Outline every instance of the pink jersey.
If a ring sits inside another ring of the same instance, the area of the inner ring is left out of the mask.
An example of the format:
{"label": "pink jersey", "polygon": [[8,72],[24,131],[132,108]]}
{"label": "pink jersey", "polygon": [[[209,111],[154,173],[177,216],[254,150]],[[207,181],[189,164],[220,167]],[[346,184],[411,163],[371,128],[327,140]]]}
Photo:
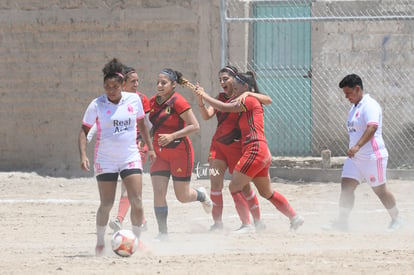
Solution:
{"label": "pink jersey", "polygon": [[380,106],[377,101],[376,101],[367,94],[366,94],[357,105],[353,105],[348,113],[347,126],[350,140],[349,141],[349,148],[353,147],[360,140],[368,125],[377,125],[378,127],[372,139],[363,146],[360,149],[356,154],[355,157],[361,159],[368,159],[375,160],[389,156],[382,137],[382,111]]}

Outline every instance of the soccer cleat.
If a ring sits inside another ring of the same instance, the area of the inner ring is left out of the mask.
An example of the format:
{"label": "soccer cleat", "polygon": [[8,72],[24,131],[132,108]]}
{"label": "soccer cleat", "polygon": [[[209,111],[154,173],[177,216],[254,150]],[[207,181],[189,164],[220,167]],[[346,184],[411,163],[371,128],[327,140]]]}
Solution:
{"label": "soccer cleat", "polygon": [[401,218],[398,217],[394,219],[393,218],[389,225],[387,231],[389,232],[393,232],[399,229],[403,226],[403,222]]}
{"label": "soccer cleat", "polygon": [[213,204],[213,203],[207,193],[204,187],[199,187],[201,188],[196,189],[200,192],[204,193],[205,200],[202,202],[201,203],[205,212],[208,214],[212,212]]}
{"label": "soccer cleat", "polygon": [[255,229],[253,225],[249,224],[242,224],[240,228],[234,231],[234,233],[238,234],[242,234],[253,233],[255,232]]}
{"label": "soccer cleat", "polygon": [[212,232],[222,231],[223,229],[223,222],[219,221],[217,221],[210,227],[209,231]]}
{"label": "soccer cleat", "polygon": [[326,231],[334,231],[347,232],[349,231],[348,227],[348,223],[346,222],[332,221],[331,224],[323,226],[322,229]]}
{"label": "soccer cleat", "polygon": [[115,231],[113,232],[116,232],[122,229],[122,224],[118,218],[115,219],[110,221],[109,223],[109,227]]}
{"label": "soccer cleat", "polygon": [[266,225],[260,220],[256,220],[255,222],[254,220],[255,228],[256,232],[262,232],[266,229]]}
{"label": "soccer cleat", "polygon": [[292,231],[296,231],[299,227],[303,225],[304,221],[304,218],[302,216],[298,215],[294,216],[290,221],[290,230]]}
{"label": "soccer cleat", "polygon": [[105,246],[103,245],[97,245],[95,249],[95,254],[98,258],[99,257],[104,255],[105,248],[104,250]]}

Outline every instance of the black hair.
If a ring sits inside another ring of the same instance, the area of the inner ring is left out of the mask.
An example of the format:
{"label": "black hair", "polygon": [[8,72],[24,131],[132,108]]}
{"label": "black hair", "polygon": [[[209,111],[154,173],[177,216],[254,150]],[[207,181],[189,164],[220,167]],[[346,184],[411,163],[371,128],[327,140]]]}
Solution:
{"label": "black hair", "polygon": [[167,75],[171,82],[177,81],[176,82],[179,84],[184,84],[183,80],[183,76],[181,72],[173,70],[173,69],[168,68],[164,68],[160,73]]}
{"label": "black hair", "polygon": [[238,73],[235,77],[236,80],[241,83],[248,84],[248,87],[250,91],[256,93],[260,93],[257,83],[255,73],[252,71],[248,71],[245,73]]}
{"label": "black hair", "polygon": [[238,69],[236,67],[229,65],[228,65],[224,67],[219,71],[219,74],[225,72],[234,77],[238,74]]}
{"label": "black hair", "polygon": [[132,73],[136,73],[136,72],[135,68],[127,66],[124,66],[123,69],[123,74],[126,81],[128,79],[130,75],[128,75]]}
{"label": "black hair", "polygon": [[363,85],[362,80],[358,75],[354,74],[349,74],[343,78],[339,84],[339,87],[342,88],[346,87],[353,88],[357,86],[360,86],[361,90],[363,90]]}
{"label": "black hair", "polygon": [[107,63],[106,63],[102,71],[103,71],[104,77],[104,81],[111,78],[116,78],[118,82],[122,83],[124,80],[124,76],[123,71],[124,65],[116,58],[114,58]]}

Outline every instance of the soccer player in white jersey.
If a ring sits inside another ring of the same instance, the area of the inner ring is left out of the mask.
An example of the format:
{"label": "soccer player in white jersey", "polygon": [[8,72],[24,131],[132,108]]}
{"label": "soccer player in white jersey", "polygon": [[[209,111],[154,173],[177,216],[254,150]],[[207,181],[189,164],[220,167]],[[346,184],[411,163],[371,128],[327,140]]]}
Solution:
{"label": "soccer player in white jersey", "polygon": [[362,180],[366,180],[387,210],[392,219],[387,230],[393,231],[400,228],[402,224],[393,194],[386,188],[386,172],[388,157],[388,153],[382,137],[382,111],[379,103],[368,94],[364,94],[362,80],[357,74],[350,74],[343,78],[339,85],[345,96],[352,104],[351,108],[348,115],[347,126],[349,137],[349,148],[347,152],[348,157],[345,161],[342,172],[341,191],[339,205],[339,216],[337,221],[332,224],[332,228],[344,231],[348,231],[348,219],[351,211],[354,205],[355,197],[354,193],[358,185]]}
{"label": "soccer player in white jersey", "polygon": [[104,87],[105,93],[91,102],[87,108],[83,118],[81,130],[79,136],[79,146],[81,165],[82,170],[89,171],[90,164],[86,152],[87,136],[92,126],[96,123],[97,133],[94,161],[94,168],[100,196],[100,203],[96,217],[97,239],[95,251],[98,256],[104,254],[105,239],[105,232],[111,209],[114,203],[117,181],[119,174],[126,188],[131,207],[131,216],[132,230],[136,236],[140,237],[143,213],[142,198],[142,168],[141,157],[136,142],[137,133],[136,129],[138,128],[144,140],[149,147],[148,156],[151,162],[155,159],[155,154],[144,118],[145,114],[138,94],[123,92],[121,88],[125,78],[122,73],[123,65],[117,59],[113,59],[103,68],[104,78]]}

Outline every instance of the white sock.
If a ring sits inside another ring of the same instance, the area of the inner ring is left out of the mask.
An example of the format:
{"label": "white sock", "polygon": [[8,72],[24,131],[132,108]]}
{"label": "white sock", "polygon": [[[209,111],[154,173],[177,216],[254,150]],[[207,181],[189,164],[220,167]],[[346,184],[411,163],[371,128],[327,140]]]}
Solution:
{"label": "white sock", "polygon": [[338,221],[342,223],[348,223],[349,216],[352,209],[348,208],[341,207],[340,206],[339,211]]}
{"label": "white sock", "polygon": [[96,225],[97,239],[97,245],[104,245],[105,241],[105,236],[106,226],[102,226]]}
{"label": "white sock", "polygon": [[132,228],[132,230],[135,235],[139,240],[141,233],[141,231],[142,227],[140,226],[133,225]]}
{"label": "white sock", "polygon": [[395,204],[395,206],[389,209],[387,209],[388,212],[392,219],[395,220],[397,217],[398,219],[399,211],[396,206]]}

